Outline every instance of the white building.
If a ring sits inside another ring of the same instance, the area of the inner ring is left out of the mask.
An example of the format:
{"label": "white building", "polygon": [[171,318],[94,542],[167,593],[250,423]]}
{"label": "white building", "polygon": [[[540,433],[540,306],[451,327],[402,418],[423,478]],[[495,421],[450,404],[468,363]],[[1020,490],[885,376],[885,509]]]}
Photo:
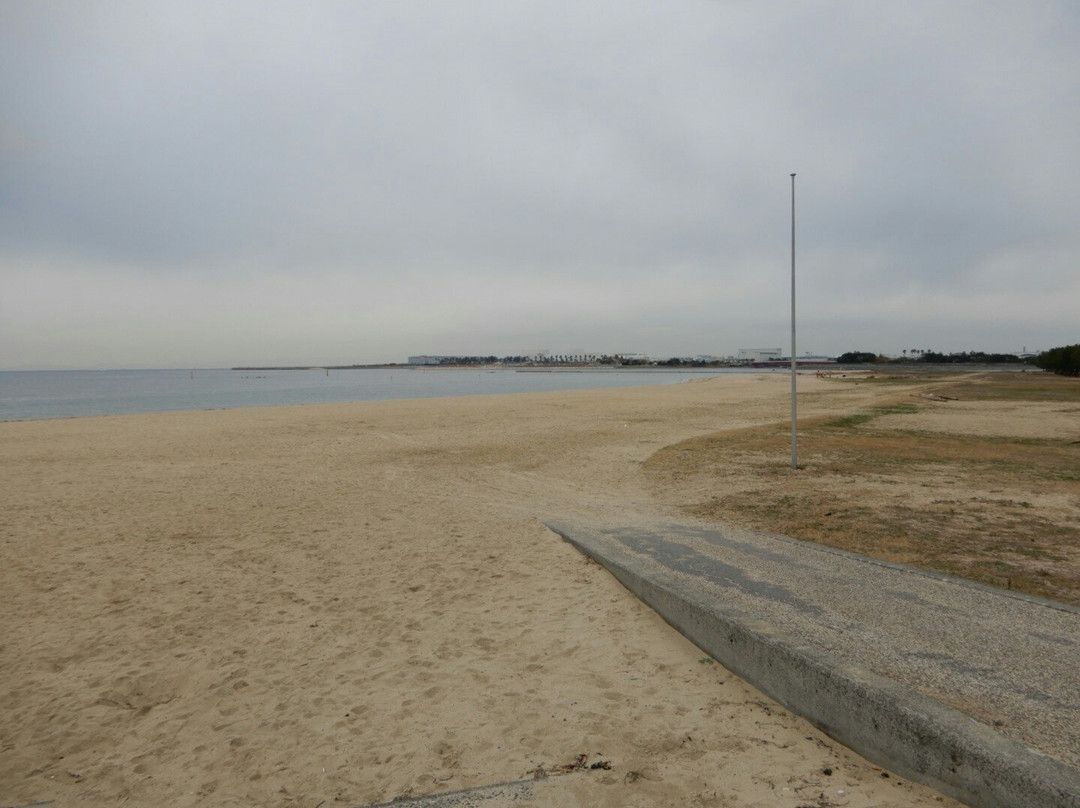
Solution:
{"label": "white building", "polygon": [[743,361],[752,363],[774,361],[779,361],[782,357],[782,349],[778,348],[739,348],[737,357],[739,361]]}

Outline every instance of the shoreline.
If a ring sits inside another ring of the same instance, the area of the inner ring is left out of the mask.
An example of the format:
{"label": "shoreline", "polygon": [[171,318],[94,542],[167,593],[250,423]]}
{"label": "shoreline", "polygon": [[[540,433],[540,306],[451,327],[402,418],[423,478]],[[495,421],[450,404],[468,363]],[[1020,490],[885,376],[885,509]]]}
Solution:
{"label": "shoreline", "polygon": [[[625,371],[564,371],[546,376],[519,376],[506,370],[435,368],[424,369],[412,368],[396,373],[391,370],[375,371],[368,375],[313,374],[306,370],[255,375],[251,372],[220,369],[199,373],[191,371],[43,371],[44,380],[35,378],[35,372],[19,372],[21,379],[0,386],[0,423],[162,412],[191,412],[257,407],[401,400],[613,388],[673,384],[687,373],[678,370],[632,375]],[[701,375],[724,375],[712,372]]]}
{"label": "shoreline", "polygon": [[[382,377],[356,375],[365,382],[351,391],[341,375],[312,374],[310,369],[266,371],[264,375],[231,375],[255,372],[232,369],[181,370],[7,371],[23,381],[0,386],[0,423],[161,412],[192,412],[254,407],[454,397],[472,395],[496,395],[581,389],[610,389],[607,382],[576,387],[580,380],[621,380],[620,387],[633,377],[659,384],[672,383],[670,376],[690,379],[729,378],[748,374],[789,375],[786,367],[738,367],[726,368],[648,367],[601,368],[449,367],[416,365],[393,368],[371,368]],[[827,369],[802,367],[797,375],[881,378],[926,377],[981,372],[1027,373],[1027,368],[992,366],[959,367],[952,365],[883,370],[860,365]],[[570,387],[550,386],[537,390],[511,383],[494,390],[485,378],[508,380],[520,374],[520,378],[576,380]],[[421,379],[438,380],[443,389],[427,389],[417,384]],[[471,384],[447,384],[453,378],[473,380]],[[50,382],[36,385],[33,378],[39,375]],[[402,371],[396,385],[393,370]],[[72,381],[64,383],[63,376],[72,376]]]}

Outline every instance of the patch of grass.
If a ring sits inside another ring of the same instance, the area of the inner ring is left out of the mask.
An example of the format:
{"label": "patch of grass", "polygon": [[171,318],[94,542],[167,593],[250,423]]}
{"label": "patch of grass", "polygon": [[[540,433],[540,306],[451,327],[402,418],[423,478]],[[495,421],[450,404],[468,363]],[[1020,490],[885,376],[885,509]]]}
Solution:
{"label": "patch of grass", "polygon": [[893,414],[909,414],[917,411],[917,405],[906,403],[894,403],[892,404],[879,406],[868,409],[862,412],[827,421],[826,426],[837,428],[848,428],[862,425],[882,416]]}
{"label": "patch of grass", "polygon": [[1063,377],[1043,371],[1034,370],[1030,371],[986,373],[973,376],[941,387],[936,390],[943,395],[974,401],[1055,401],[1080,403],[1080,378]]}
{"label": "patch of grass", "polygon": [[[888,401],[848,417],[806,419],[800,422],[800,470],[794,473],[786,464],[790,433],[788,424],[775,424],[699,437],[659,450],[643,465],[659,497],[690,514],[709,521],[732,522],[888,560],[917,565],[1024,592],[1080,604],[1080,445],[1064,440],[966,436],[874,427],[874,418],[895,413],[914,415],[931,404]],[[1038,397],[1059,389],[1058,379],[1035,374],[1038,383],[1011,378],[1022,374],[1002,373],[976,383],[1017,395],[1016,390],[1030,390]]]}
{"label": "patch of grass", "polygon": [[891,387],[917,385],[944,380],[963,375],[960,371],[946,373],[938,372],[921,371],[917,369],[907,369],[902,371],[872,371],[865,375],[861,375],[855,372],[842,377],[863,384],[870,384]]}

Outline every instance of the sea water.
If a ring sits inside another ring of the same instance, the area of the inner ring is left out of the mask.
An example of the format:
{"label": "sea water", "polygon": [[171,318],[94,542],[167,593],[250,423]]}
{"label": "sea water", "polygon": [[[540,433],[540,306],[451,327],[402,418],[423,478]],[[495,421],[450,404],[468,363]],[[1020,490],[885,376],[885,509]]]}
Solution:
{"label": "sea water", "polygon": [[673,384],[696,377],[743,371],[739,369],[673,370],[523,370],[393,368],[389,369],[233,370],[224,369],[158,370],[0,371],[0,421],[11,421],[103,415],[302,404],[608,388]]}

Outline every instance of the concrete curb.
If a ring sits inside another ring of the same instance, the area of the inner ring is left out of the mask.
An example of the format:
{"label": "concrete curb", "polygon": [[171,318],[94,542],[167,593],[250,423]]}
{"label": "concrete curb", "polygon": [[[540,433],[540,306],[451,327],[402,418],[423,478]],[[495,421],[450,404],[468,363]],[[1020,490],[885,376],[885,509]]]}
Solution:
{"label": "concrete curb", "polygon": [[796,639],[763,622],[709,600],[671,574],[647,563],[620,545],[598,540],[587,532],[555,523],[544,524],[580,551],[598,561],[624,585],[706,653],[792,711],[804,717],[827,734],[872,761],[977,808],[1080,808],[1080,772],[996,733],[993,729],[932,699]]}

